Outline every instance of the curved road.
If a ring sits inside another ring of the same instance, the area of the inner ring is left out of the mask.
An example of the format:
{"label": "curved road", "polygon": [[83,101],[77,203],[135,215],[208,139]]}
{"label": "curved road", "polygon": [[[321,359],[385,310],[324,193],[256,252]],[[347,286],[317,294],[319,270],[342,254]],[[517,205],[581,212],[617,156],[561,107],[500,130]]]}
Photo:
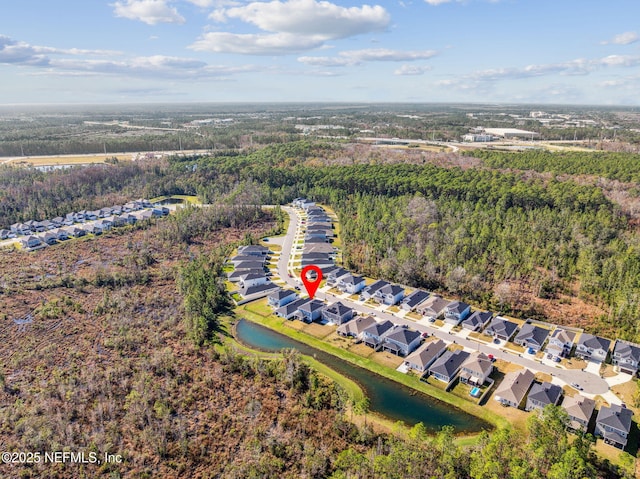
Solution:
{"label": "curved road", "polygon": [[[374,315],[378,318],[391,321],[396,324],[407,325],[416,330],[428,333],[449,343],[457,343],[469,350],[479,351],[487,354],[491,354],[495,357],[527,368],[534,372],[541,372],[553,376],[553,383],[561,386],[577,383],[583,388],[582,395],[592,398],[596,395],[601,395],[609,392],[609,384],[599,376],[586,371],[565,369],[540,363],[524,355],[508,352],[496,345],[483,343],[458,336],[454,333],[448,333],[433,327],[402,318],[390,313],[382,312],[367,305],[337,296],[327,292],[318,291],[314,297],[332,302],[339,301],[359,312]],[[278,271],[280,278],[292,287],[297,286],[298,278],[293,276],[293,270],[289,268],[290,259],[293,253],[294,242],[298,234],[299,237],[300,218],[295,209],[287,206],[282,208],[290,215],[291,221],[282,245],[282,251],[278,263]],[[615,397],[612,393],[606,396],[610,403]],[[618,403],[622,402],[618,399]]]}

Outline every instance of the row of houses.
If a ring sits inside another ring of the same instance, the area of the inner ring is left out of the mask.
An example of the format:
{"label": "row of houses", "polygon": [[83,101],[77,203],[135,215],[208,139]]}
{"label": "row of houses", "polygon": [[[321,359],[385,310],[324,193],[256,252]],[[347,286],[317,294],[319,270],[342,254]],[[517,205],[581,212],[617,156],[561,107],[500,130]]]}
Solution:
{"label": "row of houses", "polygon": [[632,423],[632,411],[620,405],[601,406],[593,423],[596,402],[592,399],[579,395],[563,397],[563,391],[561,387],[548,382],[537,382],[533,373],[528,368],[506,374],[502,382],[495,392],[494,399],[505,406],[523,409],[527,411],[540,410],[549,405],[560,405],[567,413],[569,417],[569,428],[574,431],[593,432],[597,437],[602,437],[605,442],[621,449],[626,446]]}
{"label": "row of houses", "polygon": [[39,234],[32,234],[26,237],[21,238],[20,242],[23,249],[31,251],[54,245],[72,238],[76,238],[84,236],[88,234],[99,235],[110,230],[114,227],[119,227],[128,225],[153,218],[163,216],[169,214],[169,210],[165,208],[153,208],[105,218],[88,223],[68,226],[63,226],[51,229]]}
{"label": "row of houses", "polygon": [[156,209],[165,215],[169,213],[168,208],[163,207],[154,208],[151,202],[146,199],[140,199],[121,205],[113,206],[91,211],[83,210],[67,214],[67,215],[41,221],[31,220],[21,223],[15,223],[7,229],[0,229],[0,239],[14,238],[24,236],[28,236],[76,224],[82,224],[88,221],[94,221],[99,219],[117,217],[141,210],[152,208]]}
{"label": "row of houses", "polygon": [[227,275],[230,282],[236,283],[240,287],[238,294],[246,300],[258,299],[280,289],[280,287],[273,283],[270,279],[271,274],[268,270],[267,266],[267,262],[270,257],[270,249],[261,245],[247,245],[238,247],[238,253],[229,259],[228,263],[234,266],[234,270]]}
{"label": "row of houses", "polygon": [[306,213],[306,217],[303,221],[304,233],[304,245],[302,249],[301,262],[302,268],[309,265],[313,265],[317,266],[323,270],[323,277],[326,277],[325,269],[329,269],[335,267],[336,248],[331,245],[334,238],[334,230],[333,222],[324,209],[318,206],[312,201],[302,198],[297,198],[291,203],[296,207],[304,209]]}
{"label": "row of houses", "polygon": [[618,371],[633,375],[637,373],[640,365],[640,345],[622,340],[616,340],[612,352],[611,347],[612,341],[608,339],[582,332],[576,341],[577,332],[558,327],[552,330],[534,324],[528,321],[520,327],[518,323],[496,315],[483,331],[485,335],[505,341],[511,340],[515,343],[533,352],[541,351],[546,343],[544,351],[548,358],[558,360],[563,357],[567,358],[573,356],[589,361],[600,363],[605,361],[611,352],[611,361]]}

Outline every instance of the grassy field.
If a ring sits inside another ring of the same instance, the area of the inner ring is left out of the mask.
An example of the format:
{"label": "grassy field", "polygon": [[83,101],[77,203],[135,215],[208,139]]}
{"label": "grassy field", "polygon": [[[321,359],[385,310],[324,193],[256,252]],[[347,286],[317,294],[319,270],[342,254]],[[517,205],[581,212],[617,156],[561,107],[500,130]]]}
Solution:
{"label": "grassy field", "polygon": [[[108,154],[110,155],[99,154],[101,155],[55,156],[38,156],[13,159],[0,159],[0,163],[5,163],[14,165],[35,166],[73,165],[96,163],[104,163],[106,159],[111,158],[118,155]],[[130,159],[131,154],[126,154],[126,160]]]}

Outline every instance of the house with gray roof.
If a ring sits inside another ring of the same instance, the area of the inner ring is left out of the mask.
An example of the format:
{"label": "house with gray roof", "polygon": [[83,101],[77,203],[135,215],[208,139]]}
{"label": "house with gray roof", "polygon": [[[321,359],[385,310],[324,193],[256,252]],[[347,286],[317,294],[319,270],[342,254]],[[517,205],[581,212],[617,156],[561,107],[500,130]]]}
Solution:
{"label": "house with gray roof", "polygon": [[471,306],[465,302],[459,301],[454,301],[446,306],[444,314],[445,316],[445,322],[450,324],[457,325],[469,315],[471,311]]}
{"label": "house with gray roof", "polygon": [[421,290],[415,290],[404,298],[402,301],[401,306],[402,309],[408,311],[414,311],[420,304],[428,299],[430,294],[428,292]]}
{"label": "house with gray roof", "polygon": [[275,312],[276,315],[285,319],[293,319],[297,316],[298,312],[298,308],[304,304],[310,301],[308,298],[301,298],[289,303],[284,305],[277,309]]}
{"label": "house with gray roof", "polygon": [[544,382],[542,383],[534,383],[527,397],[525,409],[527,411],[531,411],[535,409],[541,409],[550,404],[557,405],[562,395],[562,388],[549,382]]}
{"label": "house with gray roof", "polygon": [[433,376],[437,379],[446,383],[450,383],[459,371],[463,363],[467,360],[470,355],[471,354],[460,349],[455,351],[447,351],[434,362],[429,369],[429,374]]}
{"label": "house with gray roof", "polygon": [[314,299],[302,305],[297,309],[301,316],[300,319],[304,321],[309,323],[319,319],[322,317],[322,311],[325,305],[321,300]]}
{"label": "house with gray roof", "polygon": [[379,289],[390,284],[386,281],[382,280],[379,280],[364,288],[362,292],[362,297],[366,300],[373,298],[373,297]]}
{"label": "house with gray roof", "polygon": [[525,348],[529,348],[535,351],[539,351],[546,340],[550,332],[549,330],[534,325],[530,323],[525,323],[516,336],[513,341],[517,344]]}
{"label": "house with gray roof", "polygon": [[246,288],[259,285],[265,284],[270,281],[266,276],[264,272],[254,273],[256,272],[248,272],[240,276],[239,284],[241,288]]}
{"label": "house with gray roof", "polygon": [[351,308],[346,306],[341,302],[337,302],[330,305],[325,306],[321,313],[322,319],[328,322],[336,325],[340,325],[352,319],[355,313],[355,311]]}
{"label": "house with gray roof", "polygon": [[575,352],[575,356],[583,359],[600,363],[604,362],[606,360],[611,344],[611,340],[589,334],[583,332],[578,339]]}
{"label": "house with gray roof", "polygon": [[527,369],[506,373],[504,378],[496,390],[494,395],[494,399],[503,405],[512,407],[519,408],[522,403],[525,396],[534,382],[535,376],[533,372]]}
{"label": "house with gray roof", "polygon": [[338,267],[338,268],[333,270],[329,272],[326,276],[327,285],[333,286],[337,285],[339,279],[346,276],[351,275],[351,272],[343,268]]}
{"label": "house with gray roof", "polygon": [[612,356],[612,362],[617,368],[619,372],[635,375],[638,370],[638,366],[640,362],[640,345],[626,341],[620,340],[616,340]]}
{"label": "house with gray roof", "polygon": [[303,254],[314,253],[324,253],[329,255],[335,257],[336,253],[336,248],[331,245],[332,244],[326,243],[317,243],[315,244],[306,244],[303,249]]}
{"label": "house with gray roof", "polygon": [[428,299],[420,304],[416,309],[418,313],[424,316],[428,319],[436,319],[442,315],[447,305],[450,304],[450,301],[444,299],[438,295],[431,295]]}
{"label": "house with gray roof", "polygon": [[426,373],[429,367],[440,355],[446,351],[446,343],[438,338],[437,340],[428,342],[423,344],[411,354],[406,357],[404,363],[406,367],[411,369],[422,375]]}
{"label": "house with gray roof", "polygon": [[493,316],[493,312],[475,311],[468,317],[462,321],[461,326],[465,329],[473,331],[479,331],[491,320]]}
{"label": "house with gray roof", "polygon": [[296,292],[292,290],[288,290],[280,288],[267,296],[267,301],[269,306],[275,309],[279,308],[296,300],[298,297]]}
{"label": "house with gray roof", "polygon": [[337,328],[337,334],[341,336],[348,337],[352,337],[362,341],[362,332],[377,322],[372,316],[367,316],[365,317],[358,317],[352,320],[342,324]]}
{"label": "house with gray roof", "polygon": [[574,344],[576,333],[562,328],[556,328],[551,334],[545,352],[555,358],[568,357]]}
{"label": "house with gray roof", "polygon": [[595,408],[595,400],[594,400],[578,394],[572,397],[568,396],[563,400],[562,407],[567,413],[569,417],[569,428],[574,431],[578,431],[587,432],[588,427]]}
{"label": "house with gray roof", "polygon": [[354,294],[358,293],[364,289],[366,285],[364,277],[351,274],[340,277],[337,283],[337,288],[341,291],[345,293]]}
{"label": "house with gray roof", "polygon": [[391,330],[394,325],[391,321],[385,320],[385,321],[378,323],[373,324],[364,330],[362,334],[362,338],[364,343],[368,346],[378,350],[382,344],[385,334]]}
{"label": "house with gray roof", "polygon": [[476,386],[481,386],[486,382],[493,370],[493,364],[486,354],[479,352],[473,352],[466,361],[462,364],[460,374],[460,381],[464,383]]}
{"label": "house with gray roof", "polygon": [[595,435],[603,438],[604,442],[620,449],[624,449],[627,443],[629,433],[631,429],[633,412],[629,409],[614,404],[608,407],[606,406],[601,406],[596,419]]}
{"label": "house with gray roof", "polygon": [[409,329],[400,325],[396,325],[384,336],[382,345],[383,349],[399,356],[406,356],[415,350],[419,346],[422,339],[421,333],[417,331]]}
{"label": "house with gray roof", "polygon": [[373,298],[377,301],[385,305],[394,305],[398,303],[403,299],[404,295],[404,288],[398,285],[394,284],[389,284],[384,286],[379,289],[374,293]]}
{"label": "house with gray roof", "polygon": [[270,250],[266,247],[261,245],[247,245],[238,247],[238,255],[245,255],[250,256],[265,257],[269,254]]}
{"label": "house with gray roof", "polygon": [[488,327],[484,330],[483,334],[502,340],[507,341],[511,338],[518,328],[518,324],[499,316],[495,316],[492,320]]}
{"label": "house with gray roof", "polygon": [[237,255],[231,258],[227,261],[235,266],[244,262],[249,262],[258,263],[263,267],[266,261],[266,257],[262,257],[246,255]]}
{"label": "house with gray roof", "polygon": [[268,295],[271,292],[279,288],[280,287],[269,281],[267,283],[259,284],[243,288],[238,291],[241,296],[248,300],[252,300],[264,297]]}

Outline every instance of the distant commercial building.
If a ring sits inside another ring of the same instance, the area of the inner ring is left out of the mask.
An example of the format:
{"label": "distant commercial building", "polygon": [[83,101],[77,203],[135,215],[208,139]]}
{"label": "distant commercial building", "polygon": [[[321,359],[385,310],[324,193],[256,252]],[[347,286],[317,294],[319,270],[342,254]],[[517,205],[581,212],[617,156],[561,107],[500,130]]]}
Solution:
{"label": "distant commercial building", "polygon": [[540,137],[540,133],[525,130],[510,128],[485,128],[485,134],[507,139],[537,139]]}

